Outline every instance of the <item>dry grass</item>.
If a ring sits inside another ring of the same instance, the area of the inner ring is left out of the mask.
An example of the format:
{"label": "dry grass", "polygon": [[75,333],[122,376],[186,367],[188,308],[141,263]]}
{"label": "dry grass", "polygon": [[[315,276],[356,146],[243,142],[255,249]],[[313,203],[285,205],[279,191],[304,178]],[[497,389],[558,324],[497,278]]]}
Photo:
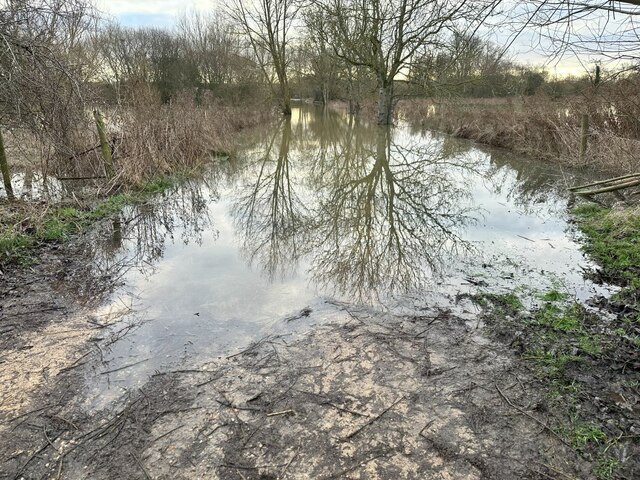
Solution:
{"label": "dry grass", "polygon": [[115,152],[115,159],[119,180],[127,184],[137,184],[147,179],[177,172],[188,172],[198,167],[210,159],[212,155],[233,153],[237,134],[244,128],[265,122],[273,113],[268,109],[260,106],[231,106],[211,101],[207,101],[197,105],[191,97],[184,96],[178,98],[169,105],[163,105],[156,101],[143,97],[136,100],[118,120],[119,138]]}
{"label": "dry grass", "polygon": [[500,99],[461,99],[404,101],[400,107],[400,114],[409,121],[422,123],[426,127],[440,130],[458,137],[471,139],[483,143],[504,148],[552,162],[577,167],[588,167],[598,170],[613,172],[628,172],[640,170],[640,141],[638,123],[640,110],[632,97],[621,95],[608,95],[606,99],[601,95],[590,97],[589,107],[591,122],[589,147],[586,157],[580,158],[579,151],[582,113],[586,111],[586,97],[565,98],[554,100],[546,96]]}
{"label": "dry grass", "polygon": [[[254,104],[235,105],[206,97],[196,104],[192,92],[178,97],[169,104],[163,104],[150,88],[140,88],[124,106],[100,108],[104,116],[108,132],[114,145],[114,159],[116,170],[115,182],[123,186],[137,186],[151,179],[161,176],[189,172],[208,161],[213,154],[232,153],[235,148],[237,135],[242,129],[266,122],[274,114],[268,104]],[[41,175],[59,177],[98,177],[104,175],[104,166],[99,149],[94,148],[99,143],[91,109],[87,108],[85,121],[73,132],[73,156],[57,154],[52,139],[45,136],[37,136],[27,130],[10,130],[6,132],[5,139],[10,167],[13,172],[22,172],[28,169]]]}

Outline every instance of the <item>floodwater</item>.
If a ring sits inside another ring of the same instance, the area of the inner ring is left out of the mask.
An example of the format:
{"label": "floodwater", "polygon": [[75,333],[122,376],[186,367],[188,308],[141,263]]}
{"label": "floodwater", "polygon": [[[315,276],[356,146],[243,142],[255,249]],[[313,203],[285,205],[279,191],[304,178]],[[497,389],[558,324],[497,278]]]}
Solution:
{"label": "floodwater", "polygon": [[88,278],[117,280],[120,285],[93,317],[96,323],[109,324],[99,345],[102,362],[87,373],[89,403],[93,409],[146,381],[153,373],[192,367],[200,362],[241,351],[251,342],[273,333],[295,334],[332,318],[341,302],[366,304],[406,314],[437,305],[469,314],[470,302],[456,303],[456,294],[481,290],[526,292],[538,288],[559,288],[586,300],[599,288],[582,278],[582,269],[588,266],[568,222],[566,211],[569,198],[566,187],[579,180],[574,174],[527,159],[402,124],[390,130],[332,111],[301,105],[290,118],[247,133],[236,159],[218,159],[203,176],[163,194],[150,204],[126,209],[119,218],[92,233],[85,249],[90,257]]}

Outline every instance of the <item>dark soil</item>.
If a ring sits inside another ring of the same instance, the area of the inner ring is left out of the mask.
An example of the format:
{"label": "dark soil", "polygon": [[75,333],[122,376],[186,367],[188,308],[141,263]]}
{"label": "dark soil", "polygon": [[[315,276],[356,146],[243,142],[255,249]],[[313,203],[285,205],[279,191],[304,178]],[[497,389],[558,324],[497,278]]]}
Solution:
{"label": "dark soil", "polygon": [[[502,296],[489,294],[475,299],[486,304],[482,317],[488,327],[485,331],[493,338],[510,347],[522,360],[523,364],[539,382],[541,391],[545,391],[544,409],[549,412],[551,425],[586,458],[593,459],[602,470],[600,478],[636,478],[640,469],[640,353],[636,338],[627,331],[636,329],[638,325],[630,324],[624,309],[607,316],[609,302],[600,310],[589,310],[578,304],[557,305],[553,302],[542,301],[530,311],[515,307]],[[605,464],[616,466],[610,474],[605,472]],[[575,321],[576,325],[569,328],[561,322]]]}

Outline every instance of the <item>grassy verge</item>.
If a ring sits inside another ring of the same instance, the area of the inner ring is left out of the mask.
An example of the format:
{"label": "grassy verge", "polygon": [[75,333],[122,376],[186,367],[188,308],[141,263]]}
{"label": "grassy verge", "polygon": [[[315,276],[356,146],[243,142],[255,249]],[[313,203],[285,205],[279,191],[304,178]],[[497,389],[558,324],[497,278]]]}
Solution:
{"label": "grassy verge", "polygon": [[600,280],[619,285],[624,289],[615,296],[616,300],[628,303],[628,308],[636,308],[638,304],[638,295],[640,288],[640,207],[613,210],[589,203],[577,206],[572,212],[580,229],[584,234],[585,238],[584,251],[599,264],[599,270],[593,274]]}
{"label": "grassy verge", "polygon": [[[529,293],[528,302],[522,302],[525,288],[516,290],[517,294],[478,294],[473,299],[483,307],[485,320],[494,335],[512,347],[529,367],[546,393],[548,411],[553,419],[553,428],[574,448],[594,463],[594,476],[601,479],[633,478],[640,468],[640,422],[637,405],[640,400],[640,304],[638,300],[640,289],[640,208],[613,210],[589,203],[579,205],[571,212],[583,235],[583,250],[599,265],[591,274],[593,280],[621,286],[621,290],[609,299],[593,298],[591,303],[600,309],[588,308],[558,290]],[[525,308],[524,303],[531,305],[530,309]]]}
{"label": "grassy verge", "polygon": [[546,394],[546,403],[538,408],[551,418],[551,426],[573,448],[593,463],[593,474],[600,479],[624,478],[638,469],[638,418],[633,413],[634,404],[639,394],[640,379],[637,362],[640,340],[632,326],[620,318],[604,318],[557,290],[534,293],[527,301],[534,306],[527,310],[518,296],[513,293],[501,294],[484,293],[475,295],[473,300],[483,307],[485,321],[491,333],[512,348],[530,369],[538,385]]}
{"label": "grassy verge", "polygon": [[137,189],[119,193],[85,207],[77,205],[55,205],[43,209],[41,205],[18,202],[6,205],[7,211],[3,213],[0,225],[0,265],[29,265],[36,261],[35,254],[38,247],[44,244],[63,243],[101,219],[107,218],[121,211],[125,206],[147,202],[152,196],[171,188],[181,181],[180,175],[171,177],[162,177],[149,181]]}

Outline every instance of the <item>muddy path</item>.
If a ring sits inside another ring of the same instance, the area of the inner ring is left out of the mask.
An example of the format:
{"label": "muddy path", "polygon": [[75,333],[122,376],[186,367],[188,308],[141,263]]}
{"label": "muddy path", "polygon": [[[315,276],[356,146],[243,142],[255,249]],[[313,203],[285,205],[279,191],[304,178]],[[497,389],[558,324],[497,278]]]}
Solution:
{"label": "muddy path", "polygon": [[[547,425],[545,402],[534,380],[507,349],[487,341],[472,315],[466,321],[445,311],[424,312],[421,316],[394,316],[343,304],[330,304],[333,320],[299,337],[268,336],[237,354],[190,369],[152,375],[148,383],[111,408],[88,416],[81,406],[81,399],[74,395],[82,378],[73,367],[77,360],[55,372],[53,366],[25,413],[3,417],[2,448],[3,475],[9,478],[447,478],[589,478],[589,468]],[[75,353],[77,359],[84,358],[80,348]]]}

